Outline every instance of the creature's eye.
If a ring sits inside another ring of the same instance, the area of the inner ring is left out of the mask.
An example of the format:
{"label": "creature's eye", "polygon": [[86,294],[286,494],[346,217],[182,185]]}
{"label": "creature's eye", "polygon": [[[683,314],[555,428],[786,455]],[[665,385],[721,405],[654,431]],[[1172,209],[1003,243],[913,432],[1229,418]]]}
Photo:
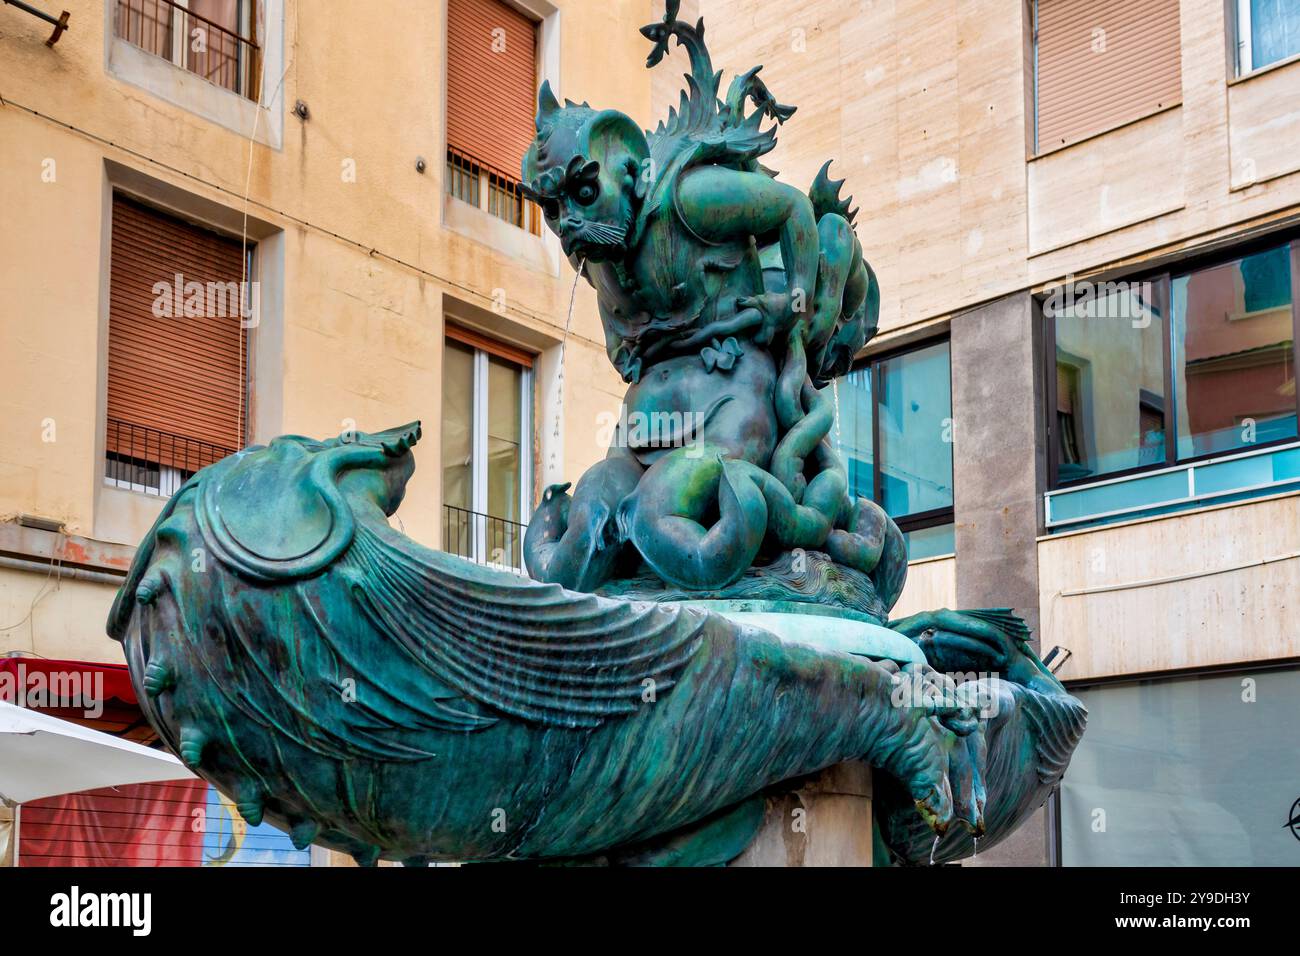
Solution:
{"label": "creature's eye", "polygon": [[579,185],[574,191],[574,199],[581,205],[587,206],[594,202],[599,193],[599,188],[595,183],[585,182]]}

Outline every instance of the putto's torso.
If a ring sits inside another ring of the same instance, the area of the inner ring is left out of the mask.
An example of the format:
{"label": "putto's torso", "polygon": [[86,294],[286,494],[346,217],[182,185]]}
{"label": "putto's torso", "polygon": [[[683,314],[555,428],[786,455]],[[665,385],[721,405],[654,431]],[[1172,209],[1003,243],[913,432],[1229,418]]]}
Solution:
{"label": "putto's torso", "polygon": [[619,263],[589,263],[586,271],[600,302],[612,354],[618,345],[624,346],[622,360],[614,359],[620,368],[640,357],[644,368],[676,352],[676,347],[697,331],[736,312],[736,298],[763,293],[763,276],[758,251],[752,240],[738,240],[716,243],[701,238],[685,221],[677,205],[674,185],[668,182],[658,193],[660,201],[647,203],[629,256]]}

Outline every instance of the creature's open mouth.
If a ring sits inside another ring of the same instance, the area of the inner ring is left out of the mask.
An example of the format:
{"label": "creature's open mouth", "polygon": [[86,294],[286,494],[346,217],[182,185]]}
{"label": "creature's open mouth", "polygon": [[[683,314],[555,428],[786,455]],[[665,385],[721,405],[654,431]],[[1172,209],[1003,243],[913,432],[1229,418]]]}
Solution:
{"label": "creature's open mouth", "polygon": [[391,458],[397,458],[409,452],[422,436],[422,428],[419,420],[406,425],[372,434],[368,436],[370,441],[379,445],[385,455]]}
{"label": "creature's open mouth", "polygon": [[596,261],[602,261],[624,253],[626,246],[627,228],[600,222],[589,222],[576,229],[561,236],[561,245],[566,256],[577,255]]}

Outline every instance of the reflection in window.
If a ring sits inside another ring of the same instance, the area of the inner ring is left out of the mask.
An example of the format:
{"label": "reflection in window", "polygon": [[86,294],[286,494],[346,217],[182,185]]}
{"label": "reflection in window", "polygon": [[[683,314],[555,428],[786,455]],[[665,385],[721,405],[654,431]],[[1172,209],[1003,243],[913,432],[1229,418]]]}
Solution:
{"label": "reflection in window", "polygon": [[868,364],[835,381],[837,423],[833,438],[847,468],[851,495],[877,500],[904,532],[911,560],[954,552],[951,395],[948,342],[942,342]]}
{"label": "reflection in window", "polygon": [[1297,432],[1290,252],[1288,245],[1172,279],[1172,342],[1174,387],[1177,397],[1177,449],[1180,460],[1296,436]]}
{"label": "reflection in window", "polygon": [[847,466],[850,494],[874,500],[874,459],[872,425],[873,400],[872,393],[873,366],[865,366],[850,373],[835,382],[835,393],[838,404],[835,436],[839,453]]}
{"label": "reflection in window", "polygon": [[1049,315],[1055,315],[1056,357],[1056,404],[1054,419],[1059,482],[1074,480],[1163,462],[1165,458],[1164,336],[1163,317],[1151,300],[1151,290],[1143,283],[1114,283],[1093,294],[1050,305]]}
{"label": "reflection in window", "polygon": [[880,362],[879,428],[882,505],[891,516],[912,514],[953,506],[951,422],[951,392],[948,343],[944,342]]}
{"label": "reflection in window", "polygon": [[1300,54],[1300,0],[1237,0],[1238,72],[1245,73]]}

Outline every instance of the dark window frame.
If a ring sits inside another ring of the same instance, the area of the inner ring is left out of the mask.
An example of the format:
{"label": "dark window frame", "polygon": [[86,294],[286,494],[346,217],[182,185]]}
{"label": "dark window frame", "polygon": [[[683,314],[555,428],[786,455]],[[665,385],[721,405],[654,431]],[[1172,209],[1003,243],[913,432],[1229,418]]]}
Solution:
{"label": "dark window frame", "polygon": [[[1055,415],[1058,407],[1056,321],[1044,313],[1044,296],[1036,296],[1035,301],[1042,332],[1046,411],[1044,422],[1049,492],[1082,486],[1230,456],[1239,452],[1254,451],[1296,443],[1300,435],[1252,444],[1249,448],[1215,451],[1180,459],[1177,455],[1178,433],[1177,402],[1173,393],[1172,280],[1200,271],[1224,265],[1281,246],[1289,247],[1291,269],[1292,357],[1293,369],[1300,355],[1300,233],[1285,232],[1257,238],[1244,243],[1190,256],[1161,269],[1132,273],[1098,281],[1150,282],[1156,291],[1155,299],[1162,322],[1162,342],[1165,414],[1165,453],[1163,461],[1062,481],[1060,477],[1059,447]],[[1296,395],[1296,413],[1300,420],[1300,396]]]}
{"label": "dark window frame", "polygon": [[[949,353],[948,369],[950,397],[952,393],[951,339],[947,333],[862,356],[852,363],[848,373],[871,369],[872,500],[883,508],[880,460],[880,366],[893,359],[942,344],[948,345]],[[904,534],[927,529],[956,522],[954,505],[891,517]]]}

